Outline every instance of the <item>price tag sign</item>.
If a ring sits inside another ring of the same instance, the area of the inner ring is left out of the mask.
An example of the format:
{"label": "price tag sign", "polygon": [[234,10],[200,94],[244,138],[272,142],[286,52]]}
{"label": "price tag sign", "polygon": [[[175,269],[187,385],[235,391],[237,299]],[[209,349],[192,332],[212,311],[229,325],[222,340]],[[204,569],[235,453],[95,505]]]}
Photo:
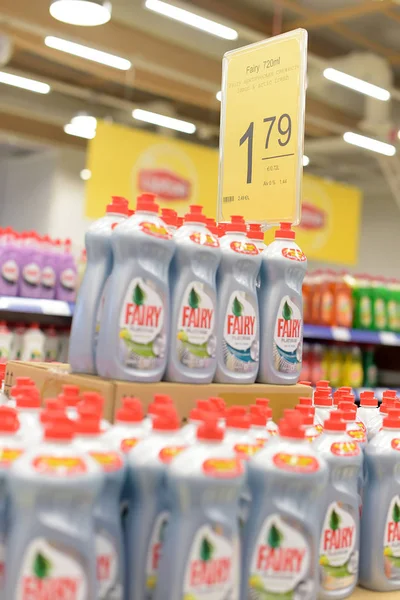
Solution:
{"label": "price tag sign", "polygon": [[260,222],[271,225],[284,221],[299,224],[301,216],[301,189],[304,131],[307,43],[307,31],[300,29],[226,53],[223,60],[223,70],[219,194],[219,221],[229,220],[231,215],[243,215],[246,220]]}

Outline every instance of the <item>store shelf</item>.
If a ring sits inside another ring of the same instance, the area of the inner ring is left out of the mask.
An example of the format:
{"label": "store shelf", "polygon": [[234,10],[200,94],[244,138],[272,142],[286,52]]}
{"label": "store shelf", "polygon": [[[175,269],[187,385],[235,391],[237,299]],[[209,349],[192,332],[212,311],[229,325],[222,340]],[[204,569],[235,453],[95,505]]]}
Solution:
{"label": "store shelf", "polygon": [[361,330],[338,327],[328,327],[305,324],[303,332],[306,339],[313,339],[330,340],[344,342],[392,346],[400,346],[400,334],[397,334],[389,332],[377,332],[365,330]]}
{"label": "store shelf", "polygon": [[26,322],[31,322],[36,320],[41,323],[70,322],[74,309],[74,304],[58,300],[50,300],[0,296],[0,319],[8,320],[20,320]]}

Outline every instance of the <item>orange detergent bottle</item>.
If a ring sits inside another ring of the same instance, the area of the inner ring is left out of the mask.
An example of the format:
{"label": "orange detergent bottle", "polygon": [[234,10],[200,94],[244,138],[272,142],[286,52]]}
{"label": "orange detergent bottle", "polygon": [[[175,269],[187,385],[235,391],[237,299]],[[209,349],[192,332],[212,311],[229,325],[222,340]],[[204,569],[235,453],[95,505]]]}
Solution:
{"label": "orange detergent bottle", "polygon": [[353,293],[351,284],[352,279],[347,272],[342,272],[335,278],[334,287],[333,310],[333,324],[337,326],[350,328],[352,326],[353,318]]}
{"label": "orange detergent bottle", "polygon": [[323,279],[323,274],[321,270],[319,270],[314,272],[312,276],[310,285],[311,287],[311,309],[310,307],[311,315],[311,323],[315,325],[320,325],[320,317],[321,295],[321,290]]}
{"label": "orange detergent bottle", "polygon": [[331,326],[335,324],[334,298],[335,296],[335,273],[329,269],[322,273],[322,278],[320,288],[320,305],[319,324],[326,326]]}

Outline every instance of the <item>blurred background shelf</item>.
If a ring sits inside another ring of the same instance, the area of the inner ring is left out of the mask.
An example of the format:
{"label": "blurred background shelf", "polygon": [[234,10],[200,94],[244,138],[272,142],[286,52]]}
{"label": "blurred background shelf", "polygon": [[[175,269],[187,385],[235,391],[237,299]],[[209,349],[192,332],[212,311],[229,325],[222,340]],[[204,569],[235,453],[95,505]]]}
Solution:
{"label": "blurred background shelf", "polygon": [[346,342],[360,344],[367,344],[391,346],[400,346],[400,334],[389,332],[379,332],[375,331],[351,329],[339,327],[328,327],[305,324],[303,332],[305,339],[322,340],[328,340],[340,342]]}
{"label": "blurred background shelf", "polygon": [[65,325],[66,326],[70,324],[74,309],[74,303],[70,303],[63,301],[25,298],[0,296],[0,320],[28,323],[37,322],[41,324]]}

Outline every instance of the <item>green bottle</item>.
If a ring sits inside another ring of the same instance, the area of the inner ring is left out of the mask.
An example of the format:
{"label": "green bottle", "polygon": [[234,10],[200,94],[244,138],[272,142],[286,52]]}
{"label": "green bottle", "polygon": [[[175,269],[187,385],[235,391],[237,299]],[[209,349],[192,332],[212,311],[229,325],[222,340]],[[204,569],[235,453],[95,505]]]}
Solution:
{"label": "green bottle", "polygon": [[373,307],[371,283],[370,276],[363,274],[355,276],[355,283],[353,288],[354,308],[353,327],[357,329],[372,329],[373,323]]}
{"label": "green bottle", "polygon": [[372,286],[373,326],[372,328],[376,331],[385,331],[387,328],[387,290],[384,278],[380,277],[374,277],[372,280]]}
{"label": "green bottle", "polygon": [[378,372],[375,362],[375,352],[373,346],[368,346],[363,354],[363,364],[364,376],[363,387],[373,388],[377,386]]}

